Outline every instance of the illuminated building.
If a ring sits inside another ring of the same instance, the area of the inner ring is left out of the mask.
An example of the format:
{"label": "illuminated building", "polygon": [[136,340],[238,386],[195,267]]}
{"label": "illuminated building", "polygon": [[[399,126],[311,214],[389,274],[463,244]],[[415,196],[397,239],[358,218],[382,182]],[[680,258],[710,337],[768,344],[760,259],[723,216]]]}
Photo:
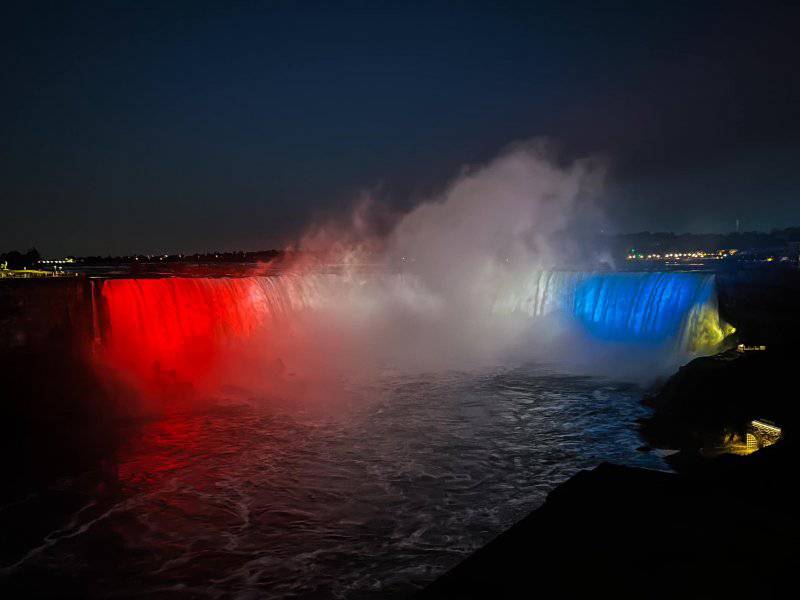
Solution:
{"label": "illuminated building", "polygon": [[61,264],[71,264],[76,262],[73,257],[66,257],[68,258],[56,259],[44,259],[37,261],[40,264],[48,265]]}
{"label": "illuminated building", "polygon": [[764,419],[752,420],[746,434],[746,443],[748,452],[752,452],[774,444],[782,437],[782,429],[773,423]]}
{"label": "illuminated building", "polygon": [[737,351],[740,353],[750,352],[757,351],[766,351],[767,348],[766,345],[758,345],[748,346],[742,343],[737,345]]}

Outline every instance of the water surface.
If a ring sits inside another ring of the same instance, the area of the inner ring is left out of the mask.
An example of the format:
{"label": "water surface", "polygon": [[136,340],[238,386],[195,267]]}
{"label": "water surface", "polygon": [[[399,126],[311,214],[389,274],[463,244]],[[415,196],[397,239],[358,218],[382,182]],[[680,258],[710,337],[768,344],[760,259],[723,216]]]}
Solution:
{"label": "water surface", "polygon": [[274,598],[405,598],[540,505],[550,489],[579,470],[606,461],[664,469],[660,458],[635,451],[640,442],[633,421],[644,414],[638,386],[603,379],[561,375],[538,366],[511,369],[402,376],[387,373],[371,381],[345,382],[347,394],[301,406],[266,398],[229,400],[229,405],[147,421],[134,428],[107,469],[57,481],[5,511],[48,511],[62,519],[24,547],[8,549],[4,575],[14,579],[62,580],[88,596],[130,596]]}

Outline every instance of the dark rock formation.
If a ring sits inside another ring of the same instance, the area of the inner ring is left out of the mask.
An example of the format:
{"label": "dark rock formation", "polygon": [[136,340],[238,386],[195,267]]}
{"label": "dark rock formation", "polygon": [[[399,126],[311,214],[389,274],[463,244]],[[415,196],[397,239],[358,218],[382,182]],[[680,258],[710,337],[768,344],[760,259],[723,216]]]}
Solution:
{"label": "dark rock formation", "polygon": [[0,286],[0,352],[22,349],[39,350],[54,345],[71,348],[73,344],[84,345],[90,337],[92,328],[91,290],[89,281],[82,277],[59,278],[17,279],[4,280]]}
{"label": "dark rock formation", "polygon": [[694,450],[718,446],[733,434],[742,435],[750,421],[757,418],[766,418],[779,424],[784,428],[785,436],[793,436],[799,416],[800,406],[791,400],[794,376],[797,360],[793,353],[769,351],[742,355],[734,351],[715,357],[699,358],[683,367],[656,392],[647,396],[644,402],[654,409],[654,414],[642,423],[642,435],[650,446]]}
{"label": "dark rock formation", "polygon": [[800,421],[800,407],[792,398],[798,375],[796,371],[800,355],[800,313],[796,301],[800,294],[800,273],[791,271],[742,273],[717,276],[721,314],[736,326],[739,339],[749,345],[766,345],[767,351],[741,353],[730,351],[717,356],[699,358],[684,366],[663,385],[645,398],[645,403],[654,409],[654,414],[642,424],[642,433],[649,445],[684,449],[688,451],[717,446],[734,434],[742,435],[751,419],[764,418],[774,421],[784,428],[784,437],[793,436]]}
{"label": "dark rock formation", "polygon": [[716,275],[720,313],[724,319],[736,326],[739,339],[748,344],[765,344],[773,353],[794,353],[800,336],[800,312],[797,301],[800,296],[800,271],[787,269],[773,270],[765,270],[720,274]]}
{"label": "dark rock formation", "polygon": [[800,521],[796,511],[797,493],[793,488],[794,454],[782,443],[748,457],[726,457],[703,463],[687,474],[664,473],[604,464],[591,471],[583,472],[556,488],[543,506],[437,580],[419,595],[419,599],[552,598],[596,597],[601,598],[698,598],[773,597],[793,584],[800,557],[794,550],[800,535]]}
{"label": "dark rock formation", "polygon": [[7,485],[0,487],[0,503],[12,502],[17,495],[24,494],[34,478],[44,479],[86,467],[87,463],[102,459],[115,442],[111,424],[118,415],[118,407],[124,400],[124,390],[109,390],[112,381],[101,381],[91,360],[92,328],[91,287],[85,278],[3,280],[0,286],[0,384],[3,400],[0,404],[0,463]]}

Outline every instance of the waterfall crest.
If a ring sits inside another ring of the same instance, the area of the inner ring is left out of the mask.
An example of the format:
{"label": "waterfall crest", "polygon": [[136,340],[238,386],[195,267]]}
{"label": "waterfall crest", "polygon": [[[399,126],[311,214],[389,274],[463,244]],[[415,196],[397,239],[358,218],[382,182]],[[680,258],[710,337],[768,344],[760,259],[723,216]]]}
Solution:
{"label": "waterfall crest", "polygon": [[[261,344],[260,348],[292,337],[292,324],[303,314],[317,316],[303,331],[302,344],[313,345],[321,339],[316,328],[330,321],[343,321],[333,338],[348,335],[349,319],[371,338],[371,343],[390,346],[402,338],[405,352],[417,352],[438,342],[443,352],[460,345],[487,344],[486,334],[501,338],[497,346],[502,348],[518,323],[544,321],[560,323],[586,337],[619,348],[648,345],[666,349],[681,358],[717,352],[726,335],[733,330],[719,318],[714,275],[690,273],[609,273],[540,271],[500,287],[478,315],[448,314],[448,306],[415,291],[415,280],[407,275],[372,275],[361,277],[315,274],[286,274],[271,276],[204,278],[116,279],[96,282],[95,322],[100,330],[99,354],[118,370],[128,371],[140,379],[173,378],[195,382],[207,376],[226,358],[248,343]],[[441,339],[464,325],[449,323],[439,331],[434,328],[446,320],[471,319],[493,324],[480,329],[482,337]],[[380,329],[380,318],[405,310],[410,317],[399,327]],[[432,332],[435,341],[409,331],[410,325]],[[512,315],[525,318],[508,321]]]}
{"label": "waterfall crest", "polygon": [[286,320],[291,314],[314,307],[325,294],[321,292],[322,276],[301,276],[259,277],[112,279],[96,282],[95,297],[99,299],[94,305],[96,327],[101,329],[95,336],[100,338],[99,351],[106,363],[119,370],[131,373],[137,380],[172,377],[197,381],[213,370],[225,353],[255,335]]}
{"label": "waterfall crest", "polygon": [[523,282],[514,282],[495,299],[494,312],[501,314],[521,313],[533,318],[553,316],[575,323],[591,337],[608,342],[651,344],[675,343],[675,349],[690,354],[715,353],[724,339],[733,329],[719,317],[714,274],[666,272],[629,273],[557,272],[543,271],[534,273]]}

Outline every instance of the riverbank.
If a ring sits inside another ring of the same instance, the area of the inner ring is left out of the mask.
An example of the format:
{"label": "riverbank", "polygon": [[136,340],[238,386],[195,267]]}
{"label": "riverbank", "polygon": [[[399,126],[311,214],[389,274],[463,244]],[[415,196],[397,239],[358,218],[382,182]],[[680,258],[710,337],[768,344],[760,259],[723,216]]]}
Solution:
{"label": "riverbank", "polygon": [[420,594],[419,599],[558,597],[677,598],[770,597],[793,586],[800,559],[794,550],[800,533],[793,480],[794,452],[783,443],[745,458],[728,456],[698,464],[688,473],[666,473],[604,464],[591,471],[582,472],[553,490],[544,505],[440,578]]}
{"label": "riverbank", "polygon": [[[765,352],[739,353],[735,351],[693,360],[643,399],[654,413],[640,424],[644,451],[660,447],[680,450],[668,459],[675,472],[670,473],[603,464],[590,471],[584,471],[558,486],[538,509],[435,581],[418,596],[422,600],[444,599],[556,597],[692,598],[773,597],[793,591],[800,558],[796,552],[800,531],[796,480],[797,440],[800,411],[795,401],[800,321],[795,307],[800,278],[797,273],[743,277],[735,275],[718,278],[722,315],[739,329],[740,341],[768,346]],[[768,419],[780,425],[783,435],[778,443],[743,457],[725,453],[727,445],[743,438],[752,419]]]}

